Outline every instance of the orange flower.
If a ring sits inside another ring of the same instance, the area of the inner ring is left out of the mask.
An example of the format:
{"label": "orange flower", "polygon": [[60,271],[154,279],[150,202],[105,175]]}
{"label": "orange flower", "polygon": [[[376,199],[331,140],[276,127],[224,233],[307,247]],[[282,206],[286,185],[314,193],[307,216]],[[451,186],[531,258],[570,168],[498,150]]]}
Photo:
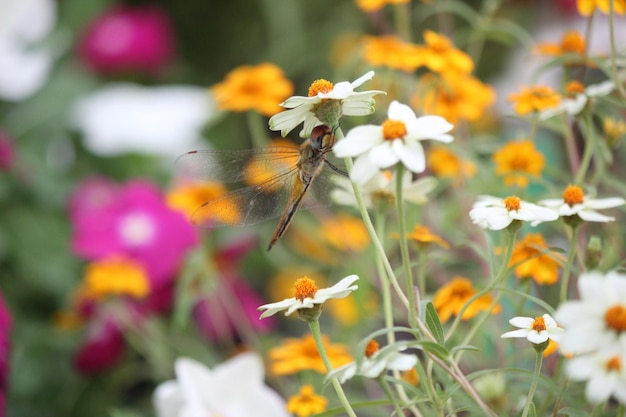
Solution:
{"label": "orange flower", "polygon": [[432,71],[440,73],[446,73],[453,72],[467,74],[471,73],[474,68],[474,64],[469,55],[454,47],[451,41],[446,37],[429,30],[426,30],[423,34],[425,42],[425,46],[418,47],[418,54],[420,55],[424,65]]}
{"label": "orange flower", "polygon": [[476,171],[475,165],[471,162],[463,159],[448,149],[443,147],[434,147],[429,150],[428,157],[428,164],[435,176],[442,178],[448,178],[452,179],[455,185],[460,184],[465,178],[469,178],[475,175]]}
{"label": "orange flower", "polygon": [[[258,185],[271,178],[275,177],[283,171],[296,166],[298,158],[298,149],[296,145],[288,139],[281,138],[270,141],[269,146],[277,149],[288,148],[285,152],[276,152],[273,160],[276,162],[270,164],[267,159],[253,157],[248,163],[245,168],[245,183],[248,185]],[[274,192],[284,186],[284,182],[278,181],[265,189],[270,192]]]}
{"label": "orange flower", "polygon": [[283,109],[278,105],[292,95],[294,90],[293,84],[286,78],[282,70],[272,63],[263,63],[256,66],[241,66],[228,73],[223,82],[215,84],[211,89],[217,102],[218,107],[222,110],[240,112],[253,110],[270,117]]}
{"label": "orange flower", "polygon": [[[439,315],[441,322],[444,323],[449,320],[452,315],[458,315],[463,307],[472,296],[477,293],[469,279],[457,276],[437,291],[433,298],[433,304]],[[493,298],[489,293],[473,301],[465,310],[461,318],[463,320],[468,320],[475,316],[481,311],[488,310],[492,304]],[[502,306],[496,305],[491,311],[492,315],[500,312]]]}
{"label": "orange flower", "polygon": [[508,186],[516,185],[520,187],[528,187],[529,178],[537,179],[540,175],[544,167],[545,163],[543,154],[536,150],[533,142],[529,140],[510,142],[505,145],[493,155],[493,159],[496,165],[496,174],[504,177],[505,184]]}
{"label": "orange flower", "polygon": [[414,44],[402,41],[394,36],[385,36],[381,37],[367,36],[364,39],[364,58],[367,63],[373,66],[381,66],[393,69],[409,72],[414,71],[424,63],[418,46]]}
{"label": "orange flower", "polygon": [[227,189],[223,184],[209,181],[203,181],[199,182],[182,182],[177,184],[169,190],[166,196],[166,200],[169,207],[173,209],[181,212],[190,218],[195,211],[204,203],[226,193]]}
{"label": "orange flower", "polygon": [[[595,12],[596,8],[601,10],[600,11],[605,14],[609,14],[610,10],[609,2],[612,0],[577,0],[577,7],[580,14],[584,16],[589,16]],[[614,9],[615,13],[621,15],[626,12],[626,0],[614,0]]]}
{"label": "orange flower", "polygon": [[420,79],[416,93],[411,97],[411,103],[413,107],[421,109],[426,114],[439,115],[454,124],[459,120],[476,121],[483,117],[486,109],[494,103],[496,97],[494,89],[476,78],[464,73],[446,72],[444,77],[436,79],[428,74]]}
{"label": "orange flower", "polygon": [[405,4],[409,3],[409,0],[356,0],[357,7],[358,7],[365,12],[374,12],[379,10],[388,4]]}
{"label": "orange flower", "polygon": [[604,118],[602,122],[604,135],[603,136],[611,147],[616,147],[619,143],[621,139],[626,133],[626,123],[622,120],[616,120],[612,118]]}
{"label": "orange flower", "polygon": [[325,239],[334,247],[345,252],[359,252],[367,248],[370,242],[368,233],[361,219],[345,215],[338,215],[333,217],[324,219],[321,226],[321,232]]}
{"label": "orange flower", "polygon": [[149,294],[150,286],[147,275],[143,267],[139,264],[129,259],[120,257],[114,257],[90,263],[87,267],[83,283],[78,293],[85,299],[99,300],[111,295],[126,295],[135,298],[142,298]]}
{"label": "orange flower", "polygon": [[541,234],[527,234],[524,239],[516,244],[513,251],[509,266],[517,265],[514,271],[518,278],[526,278],[531,277],[538,285],[550,285],[555,284],[558,280],[558,273],[559,263],[555,260],[555,256],[546,252],[548,248]]}
{"label": "orange flower", "polygon": [[555,107],[560,103],[561,99],[560,95],[554,90],[552,88],[545,86],[534,86],[532,87],[523,87],[521,93],[511,94],[509,96],[509,100],[513,102],[515,112],[522,116],[532,112],[536,112]]}
{"label": "orange flower", "polygon": [[563,35],[560,42],[556,44],[552,43],[544,43],[537,45],[536,50],[539,54],[545,55],[556,56],[571,53],[582,55],[585,53],[586,45],[584,37],[576,31],[566,31]]}
{"label": "orange flower", "polygon": [[[312,335],[308,334],[301,338],[288,338],[283,341],[283,345],[272,348],[269,352],[270,366],[270,371],[275,375],[287,375],[306,370],[312,370],[322,374],[326,374],[326,369],[317,349]],[[348,352],[347,346],[340,344],[330,344],[328,337],[323,335],[322,340],[333,369],[354,361],[352,357]]]}
{"label": "orange flower", "polygon": [[290,397],[287,404],[287,411],[297,415],[297,417],[307,417],[311,415],[320,413],[326,410],[328,401],[325,397],[316,394],[312,386],[310,385],[303,385],[300,389],[299,393]]}
{"label": "orange flower", "polygon": [[[406,235],[407,239],[413,240],[415,242],[420,246],[427,245],[431,243],[435,243],[445,249],[450,249],[450,244],[441,237],[430,232],[429,228],[421,225],[415,225],[413,231],[407,233]],[[397,233],[392,235],[397,238],[398,237]]]}

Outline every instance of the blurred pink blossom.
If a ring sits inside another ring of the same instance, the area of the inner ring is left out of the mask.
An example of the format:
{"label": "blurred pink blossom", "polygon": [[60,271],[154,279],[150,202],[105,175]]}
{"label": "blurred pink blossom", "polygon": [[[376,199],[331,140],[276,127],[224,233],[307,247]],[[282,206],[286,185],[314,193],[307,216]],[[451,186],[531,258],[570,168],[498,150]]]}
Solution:
{"label": "blurred pink blossom", "polygon": [[118,362],[124,354],[125,350],[125,340],[119,328],[111,318],[107,318],[100,321],[93,321],[90,325],[86,338],[76,354],[74,358],[74,365],[80,371],[86,374],[91,374],[98,373],[110,368]]}
{"label": "blurred pink blossom", "polygon": [[[90,260],[95,260],[114,255],[125,255],[142,264],[146,268],[152,289],[159,289],[173,280],[186,253],[197,244],[198,239],[196,231],[183,214],[168,207],[160,190],[151,182],[136,180],[122,185],[116,190],[105,182],[91,181],[78,187],[76,193],[71,197],[72,205],[71,213],[74,230],[72,242],[73,249],[76,254]],[[107,196],[101,202],[93,196]]]}
{"label": "blurred pink blossom", "polygon": [[14,163],[15,155],[14,142],[10,135],[5,132],[0,130],[0,171],[10,171]]}
{"label": "blurred pink blossom", "polygon": [[159,71],[172,60],[174,53],[173,28],[165,11],[155,6],[117,6],[107,11],[92,22],[87,28],[80,43],[79,50],[80,57],[89,67],[98,72],[105,74],[135,72],[152,74]]}
{"label": "blurred pink blossom", "polygon": [[12,318],[0,292],[0,416],[5,416],[5,409],[9,369],[10,339],[10,333],[12,325]]}

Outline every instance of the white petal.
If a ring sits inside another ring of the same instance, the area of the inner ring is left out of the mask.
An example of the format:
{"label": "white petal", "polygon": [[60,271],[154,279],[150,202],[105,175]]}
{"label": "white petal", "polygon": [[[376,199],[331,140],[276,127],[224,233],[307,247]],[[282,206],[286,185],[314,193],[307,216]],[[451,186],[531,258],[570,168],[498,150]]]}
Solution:
{"label": "white petal", "polygon": [[350,178],[354,181],[359,184],[364,184],[376,175],[379,171],[378,167],[371,162],[368,154],[363,154],[357,158],[354,162],[353,168],[350,173]]}
{"label": "white petal", "polygon": [[519,330],[510,331],[505,333],[501,335],[501,338],[525,338],[529,335],[529,330],[527,329],[517,329]]}
{"label": "white petal", "polygon": [[398,120],[402,121],[406,124],[415,121],[417,117],[414,111],[408,105],[400,103],[395,100],[390,103],[387,114],[389,120]]}
{"label": "white petal", "polygon": [[265,310],[260,317],[261,319],[267,317],[271,316],[275,314],[280,311],[291,308],[292,306],[301,303],[295,298],[290,298],[274,303],[266,304],[259,307],[258,306],[258,310]]}
{"label": "white petal", "polygon": [[[384,142],[376,146],[369,151],[367,155],[371,162],[373,164],[379,168],[387,168],[395,164],[399,161],[399,157],[393,149],[392,146],[392,142],[388,141],[384,141]],[[397,139],[394,141],[401,141]]]}
{"label": "white petal", "polygon": [[171,380],[159,384],[155,390],[152,398],[157,417],[179,417],[179,413],[184,404],[184,401],[180,387],[177,381]]}
{"label": "white petal", "polygon": [[534,331],[530,331],[527,336],[527,340],[535,344],[539,344],[544,342],[548,340],[548,333],[545,331],[540,332]]}
{"label": "white petal", "polygon": [[321,303],[325,302],[328,298],[344,298],[352,292],[359,288],[357,285],[351,285],[360,278],[356,275],[351,275],[344,278],[330,288],[326,288],[318,290],[315,295],[314,300],[315,303]]}
{"label": "white petal", "polygon": [[319,103],[320,99],[316,97],[298,96],[292,96],[285,100],[280,106],[291,109],[298,107],[303,106],[310,108],[315,104]]}
{"label": "white petal", "polygon": [[342,106],[342,111],[343,115],[348,116],[364,116],[369,115],[375,112],[375,100],[371,96],[377,93],[382,93],[377,91],[372,92],[367,92],[370,94],[364,94],[360,95],[355,94],[349,99],[344,100]]}
{"label": "white petal", "polygon": [[351,83],[352,88],[356,88],[360,86],[366,82],[366,81],[370,80],[374,77],[375,73],[374,71],[369,71]]}
{"label": "white petal", "polygon": [[422,145],[417,141],[411,141],[404,143],[400,140],[396,140],[392,142],[392,146],[395,152],[399,157],[403,164],[411,171],[415,173],[422,173],[425,169],[426,162]]}
{"label": "white petal", "polygon": [[270,130],[280,130],[282,136],[285,136],[298,125],[303,122],[310,111],[311,107],[307,105],[303,105],[295,108],[278,113],[270,118],[269,123]]}
{"label": "white petal", "polygon": [[453,125],[448,122],[443,118],[439,116],[422,116],[407,125],[408,132],[407,137],[414,139],[432,139],[447,143],[452,142],[453,140],[452,136],[445,134],[453,128]]}
{"label": "white petal", "polygon": [[326,376],[326,380],[333,378],[338,378],[339,382],[343,384],[349,379],[350,379],[355,375],[356,371],[356,363],[352,362],[335,369],[334,369]]}
{"label": "white petal", "polygon": [[406,371],[412,369],[417,363],[417,357],[414,355],[397,353],[388,358],[387,359],[387,369],[394,370],[402,371]]}
{"label": "white petal", "polygon": [[585,388],[585,395],[589,402],[596,404],[603,403],[608,400],[616,384],[616,379],[609,374],[600,375],[597,373],[589,379]]}
{"label": "white petal", "polygon": [[404,200],[411,202],[415,204],[423,204],[428,200],[427,195],[429,193],[435,188],[438,182],[434,177],[425,177],[419,179],[403,190],[403,194]]}
{"label": "white petal", "polygon": [[615,88],[615,84],[613,80],[608,80],[597,84],[591,85],[586,88],[585,92],[587,96],[592,97],[605,96],[612,92]]}
{"label": "white petal", "polygon": [[535,320],[534,318],[526,317],[515,317],[511,319],[510,318],[509,323],[512,325],[519,328],[529,329],[533,327],[532,326]]}
{"label": "white petal", "polygon": [[585,209],[578,212],[577,215],[583,220],[593,222],[610,222],[616,219],[613,217],[604,215],[589,209]]}
{"label": "white petal", "polygon": [[586,207],[593,209],[601,209],[612,208],[620,206],[625,204],[626,202],[623,198],[613,197],[614,198],[594,199],[590,199],[584,203]]}
{"label": "white petal", "polygon": [[382,127],[374,125],[363,125],[350,130],[344,139],[336,143],[333,147],[334,154],[338,157],[357,156],[379,144],[384,140],[382,136]]}

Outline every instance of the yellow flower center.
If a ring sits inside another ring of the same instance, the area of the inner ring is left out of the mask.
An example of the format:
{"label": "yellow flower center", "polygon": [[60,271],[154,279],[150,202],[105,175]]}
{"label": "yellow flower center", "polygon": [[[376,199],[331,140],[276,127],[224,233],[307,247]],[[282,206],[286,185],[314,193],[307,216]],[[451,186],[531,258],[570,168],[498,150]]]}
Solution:
{"label": "yellow flower center", "polygon": [[620,358],[617,356],[615,356],[611,358],[606,362],[606,369],[609,371],[614,371],[618,372],[621,370],[622,366]]}
{"label": "yellow flower center", "polygon": [[574,205],[583,203],[584,198],[584,194],[581,188],[577,186],[573,185],[569,185],[563,192],[563,200],[571,207],[575,206]]}
{"label": "yellow flower center", "polygon": [[575,96],[575,95],[584,93],[585,89],[584,85],[577,81],[573,80],[573,81],[568,82],[565,87],[565,92],[566,90],[567,95],[571,96]]}
{"label": "yellow flower center", "polygon": [[141,265],[131,260],[123,258],[110,258],[92,263],[86,268],[86,272],[84,280],[84,289],[88,297],[96,300],[104,298],[111,295],[125,295],[136,298],[142,298],[148,295],[150,289],[150,285],[146,273]]}
{"label": "yellow flower center", "polygon": [[333,90],[334,84],[324,79],[319,79],[314,81],[309,88],[308,92],[308,96],[311,97],[317,96],[320,93],[327,93]]}
{"label": "yellow flower center", "polygon": [[387,119],[382,125],[383,131],[383,136],[385,140],[391,140],[398,139],[404,137],[407,133],[406,125],[402,121],[396,120]]}
{"label": "yellow flower center", "polygon": [[619,333],[620,332],[626,331],[626,307],[621,305],[614,305],[607,310],[604,316],[605,322],[608,327],[613,330]]}
{"label": "yellow flower center", "polygon": [[305,276],[300,278],[294,283],[293,292],[294,297],[302,302],[306,298],[313,298],[317,292],[318,288],[315,283],[315,281]]}
{"label": "yellow flower center", "polygon": [[376,340],[372,339],[368,343],[365,349],[365,355],[367,358],[371,358],[375,353],[379,351],[379,345]]}
{"label": "yellow flower center", "polygon": [[521,204],[521,200],[519,197],[515,196],[509,196],[504,199],[504,203],[507,210],[508,211],[516,211],[520,209]]}
{"label": "yellow flower center", "polygon": [[536,317],[532,325],[532,329],[535,331],[539,332],[544,331],[547,329],[544,318],[542,317]]}

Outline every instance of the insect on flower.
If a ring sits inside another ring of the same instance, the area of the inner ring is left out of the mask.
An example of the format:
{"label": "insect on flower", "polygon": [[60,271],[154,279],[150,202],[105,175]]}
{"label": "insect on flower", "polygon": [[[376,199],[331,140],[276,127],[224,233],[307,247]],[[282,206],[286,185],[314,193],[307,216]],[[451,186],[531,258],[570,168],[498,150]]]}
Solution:
{"label": "insect on flower", "polygon": [[[269,219],[281,216],[268,246],[269,251],[284,233],[291,222],[296,211],[302,207],[308,208],[326,204],[328,199],[323,198],[332,187],[332,182],[324,180],[327,172],[333,171],[347,177],[347,172],[342,171],[325,158],[335,143],[335,134],[329,126],[321,125],[313,129],[310,137],[298,147],[284,146],[232,151],[214,150],[200,150],[188,152],[177,159],[176,164],[184,177],[201,178],[227,183],[244,182],[247,186],[227,193],[204,203],[194,212],[191,219],[194,224],[204,227],[251,225]],[[316,194],[317,198],[310,194]]]}

